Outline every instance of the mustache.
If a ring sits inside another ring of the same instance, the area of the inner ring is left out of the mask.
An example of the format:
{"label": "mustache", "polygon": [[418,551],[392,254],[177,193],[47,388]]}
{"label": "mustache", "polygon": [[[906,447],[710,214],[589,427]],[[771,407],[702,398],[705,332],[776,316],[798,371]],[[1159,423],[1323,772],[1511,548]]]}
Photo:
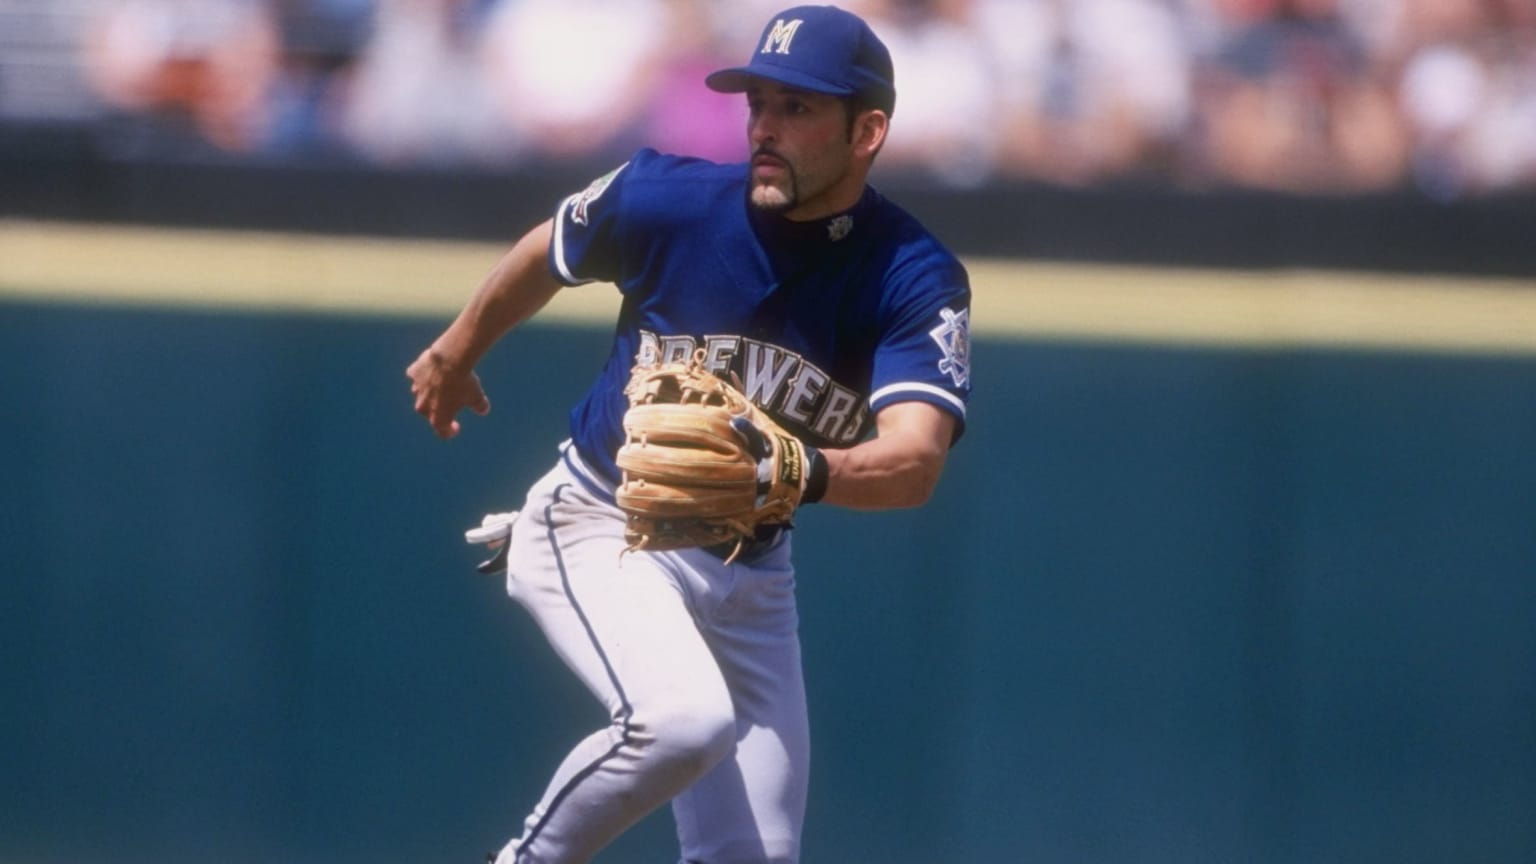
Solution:
{"label": "mustache", "polygon": [[783,162],[787,165],[789,162],[784,156],[776,151],[771,147],[767,145],[761,145],[751,153],[751,159],[755,160],[760,156],[767,156]]}

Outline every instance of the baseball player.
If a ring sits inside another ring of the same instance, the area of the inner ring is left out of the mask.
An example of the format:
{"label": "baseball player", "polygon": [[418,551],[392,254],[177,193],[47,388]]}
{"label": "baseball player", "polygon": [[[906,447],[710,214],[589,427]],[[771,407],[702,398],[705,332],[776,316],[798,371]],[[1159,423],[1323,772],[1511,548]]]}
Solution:
{"label": "baseball player", "polygon": [[570,415],[570,433],[552,469],[532,486],[518,513],[488,517],[470,539],[501,543],[508,593],[528,610],[561,658],[607,709],[609,722],[574,746],[514,839],[490,859],[495,864],[586,862],[650,811],[671,801],[684,863],[797,862],[809,771],[809,740],[788,525],[766,525],[735,544],[639,551],[615,495],[625,481],[617,453],[626,443],[627,385],[635,368],[690,361],[737,381],[747,398],[803,444],[789,473],[800,504],[819,501],[863,510],[918,506],[928,498],[964,425],[970,386],[967,275],[959,262],[916,220],[865,183],[888,132],[896,98],[890,53],[862,19],[832,6],[801,6],[771,17],[745,66],[714,72],[704,82],[716,91],[747,95],[749,163],[721,165],[644,150],[560,203],[552,217],[515,243],[444,332],[407,369],[416,409],[443,439],[458,434],[461,408],[485,415],[491,407],[473,368],[497,339],[541,308],[559,289],[596,281],[616,283],[623,301],[606,367]]}

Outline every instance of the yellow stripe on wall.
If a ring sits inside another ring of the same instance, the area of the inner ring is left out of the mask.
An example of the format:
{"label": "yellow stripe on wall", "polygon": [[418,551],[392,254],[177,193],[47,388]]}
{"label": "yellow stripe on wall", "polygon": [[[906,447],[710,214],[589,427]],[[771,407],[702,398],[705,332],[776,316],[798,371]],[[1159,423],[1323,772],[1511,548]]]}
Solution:
{"label": "yellow stripe on wall", "polygon": [[[0,296],[59,302],[152,305],[216,309],[293,311],[447,317],[459,309],[506,249],[495,244],[384,238],[364,238],[258,232],[198,230],[0,221]],[[612,318],[618,308],[616,292],[591,285],[592,290],[562,291],[540,317],[546,321],[587,322]]]}
{"label": "yellow stripe on wall", "polygon": [[976,287],[973,314],[980,332],[1027,338],[1080,339],[1194,345],[1269,347],[1325,347],[1481,353],[1536,353],[1536,280],[1305,271],[1224,271],[1033,263],[1020,266],[994,261],[968,263]]}
{"label": "yellow stripe on wall", "polygon": [[[982,337],[1245,347],[1322,347],[1443,352],[1536,354],[1536,279],[1465,278],[1310,271],[1225,271],[988,260],[968,260],[974,289],[973,330]],[[0,220],[0,297],[68,303],[156,305],[213,309],[302,311],[451,318],[507,247],[482,243],[46,223]],[[535,321],[607,326],[618,312],[618,298],[611,286],[593,285],[562,291]]]}

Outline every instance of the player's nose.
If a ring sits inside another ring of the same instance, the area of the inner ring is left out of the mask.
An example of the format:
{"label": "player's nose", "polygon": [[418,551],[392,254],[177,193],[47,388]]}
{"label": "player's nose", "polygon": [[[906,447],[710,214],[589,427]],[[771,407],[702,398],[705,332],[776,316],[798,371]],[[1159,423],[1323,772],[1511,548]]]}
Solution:
{"label": "player's nose", "polygon": [[776,128],[766,117],[766,112],[762,112],[749,121],[749,139],[754,148],[766,143],[771,143],[777,140]]}

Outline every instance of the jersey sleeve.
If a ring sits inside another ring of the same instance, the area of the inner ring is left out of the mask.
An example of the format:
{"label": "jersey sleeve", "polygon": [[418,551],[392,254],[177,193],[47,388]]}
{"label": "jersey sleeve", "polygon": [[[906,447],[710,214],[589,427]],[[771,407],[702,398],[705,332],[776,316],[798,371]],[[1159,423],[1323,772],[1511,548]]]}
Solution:
{"label": "jersey sleeve", "polygon": [[971,389],[969,322],[971,294],[965,269],[953,259],[943,266],[929,267],[904,289],[895,293],[892,304],[884,311],[885,322],[875,356],[869,401],[872,414],[898,402],[913,401],[927,402],[957,417],[956,440],[963,431]]}
{"label": "jersey sleeve", "polygon": [[634,158],[592,181],[585,189],[567,197],[559,205],[553,218],[553,235],[548,255],[550,272],[564,284],[571,286],[602,280],[616,281],[620,274],[623,202],[627,180],[640,169],[646,155],[643,151]]}

